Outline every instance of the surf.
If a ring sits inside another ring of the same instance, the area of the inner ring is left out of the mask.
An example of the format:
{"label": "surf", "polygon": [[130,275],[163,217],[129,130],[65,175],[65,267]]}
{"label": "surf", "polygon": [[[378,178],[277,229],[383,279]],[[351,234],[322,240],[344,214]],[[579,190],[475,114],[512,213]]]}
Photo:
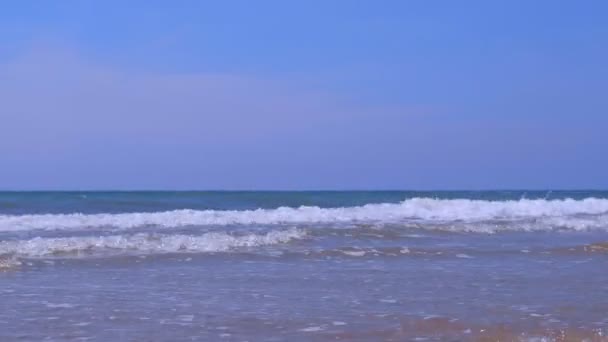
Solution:
{"label": "surf", "polygon": [[323,208],[315,206],[283,207],[272,209],[240,210],[196,210],[186,209],[157,212],[144,212],[104,214],[84,214],[80,213],[60,214],[0,215],[0,232],[39,230],[62,230],[96,228],[128,229],[146,227],[174,228],[192,226],[261,225],[302,224],[352,224],[356,223],[381,224],[404,224],[433,225],[449,223],[479,225],[484,222],[487,226],[521,223],[522,229],[533,229],[535,222],[544,225],[579,230],[605,228],[608,218],[608,199],[588,198],[579,200],[571,199],[528,199],[497,201],[456,199],[411,198],[398,203],[382,203],[351,207]]}

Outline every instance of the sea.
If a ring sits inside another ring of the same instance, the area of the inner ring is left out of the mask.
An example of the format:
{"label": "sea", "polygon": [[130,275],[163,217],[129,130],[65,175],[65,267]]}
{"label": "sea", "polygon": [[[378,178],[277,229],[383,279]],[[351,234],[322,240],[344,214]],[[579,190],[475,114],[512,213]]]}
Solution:
{"label": "sea", "polygon": [[210,192],[0,192],[0,341],[608,341],[608,191],[520,191],[410,191]]}

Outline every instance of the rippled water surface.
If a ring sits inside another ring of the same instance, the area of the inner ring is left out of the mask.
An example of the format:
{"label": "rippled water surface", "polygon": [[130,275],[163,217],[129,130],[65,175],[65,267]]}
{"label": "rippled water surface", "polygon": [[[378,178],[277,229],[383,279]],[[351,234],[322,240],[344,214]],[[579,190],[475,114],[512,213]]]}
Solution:
{"label": "rippled water surface", "polygon": [[0,193],[0,341],[25,340],[74,341],[78,340],[173,341],[180,340],[273,341],[344,340],[490,340],[605,341],[608,328],[608,192],[511,191],[507,192],[264,192]]}

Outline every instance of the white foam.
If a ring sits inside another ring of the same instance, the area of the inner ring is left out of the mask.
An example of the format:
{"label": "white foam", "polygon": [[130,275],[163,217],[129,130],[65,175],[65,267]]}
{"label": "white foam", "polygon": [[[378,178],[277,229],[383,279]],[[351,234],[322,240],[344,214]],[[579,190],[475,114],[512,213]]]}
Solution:
{"label": "white foam", "polygon": [[[166,228],[190,226],[223,225],[250,225],[344,223],[418,223],[424,228],[425,224],[443,224],[442,229],[450,229],[449,223],[454,223],[457,230],[462,230],[461,223],[475,223],[490,221],[511,222],[520,221],[517,230],[543,230],[553,227],[577,230],[606,228],[608,221],[608,199],[590,198],[579,200],[570,199],[558,200],[539,200],[487,201],[482,200],[413,198],[397,203],[370,204],[356,207],[330,208],[311,207],[264,209],[235,211],[229,210],[181,210],[147,213],[91,214],[0,215],[0,232],[47,229],[52,230],[98,228],[109,227],[117,229],[128,229],[142,227],[161,227]],[[488,225],[470,228],[471,231],[498,231],[503,228]]]}
{"label": "white foam", "polygon": [[366,251],[342,251],[343,254],[354,257],[361,257],[366,255]]}
{"label": "white foam", "polygon": [[65,254],[83,254],[87,255],[99,253],[112,254],[134,253],[159,254],[182,252],[190,253],[203,252],[223,252],[240,247],[251,247],[284,243],[294,239],[304,238],[305,234],[304,230],[294,229],[274,231],[265,234],[252,234],[240,236],[235,236],[224,233],[209,233],[198,236],[182,235],[166,235],[142,233],[128,235],[51,238],[36,238],[28,240],[6,241],[0,242],[0,255],[9,255],[21,257],[40,257]]}
{"label": "white foam", "polygon": [[311,326],[313,327],[302,328],[304,329],[299,329],[299,331],[304,332],[316,332],[324,330],[325,329],[321,326]]}
{"label": "white foam", "polygon": [[458,258],[462,258],[469,259],[473,258],[473,257],[467,254],[462,253],[454,255]]}

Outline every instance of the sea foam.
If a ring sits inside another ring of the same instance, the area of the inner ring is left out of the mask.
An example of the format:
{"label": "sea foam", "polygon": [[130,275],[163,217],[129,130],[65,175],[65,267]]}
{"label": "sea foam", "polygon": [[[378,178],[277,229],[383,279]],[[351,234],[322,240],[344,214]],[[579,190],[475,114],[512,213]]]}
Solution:
{"label": "sea foam", "polygon": [[604,228],[608,219],[608,199],[590,198],[580,200],[568,199],[559,200],[527,199],[504,201],[489,201],[481,200],[414,198],[397,203],[370,204],[356,207],[326,208],[306,206],[296,208],[284,207],[273,209],[241,210],[179,210],[160,212],[105,214],[80,214],[0,215],[0,232],[47,229],[52,230],[98,228],[109,227],[119,229],[126,229],[142,227],[157,227],[166,228],[192,226],[221,225],[321,224],[344,223],[417,223],[421,224],[452,223],[458,224],[494,221],[507,222],[526,222],[522,227],[530,227],[530,222],[537,224],[537,229],[556,227],[578,230]]}
{"label": "sea foam", "polygon": [[99,254],[106,255],[126,254],[130,253],[143,254],[225,252],[235,248],[264,246],[284,243],[305,237],[305,231],[293,228],[286,230],[271,231],[265,234],[252,234],[236,236],[225,233],[208,233],[198,236],[176,234],[172,235],[163,234],[143,233],[128,235],[96,236],[51,238],[43,238],[39,237],[28,240],[12,240],[0,242],[0,256],[21,257],[42,257],[46,256],[82,254],[91,255]]}

